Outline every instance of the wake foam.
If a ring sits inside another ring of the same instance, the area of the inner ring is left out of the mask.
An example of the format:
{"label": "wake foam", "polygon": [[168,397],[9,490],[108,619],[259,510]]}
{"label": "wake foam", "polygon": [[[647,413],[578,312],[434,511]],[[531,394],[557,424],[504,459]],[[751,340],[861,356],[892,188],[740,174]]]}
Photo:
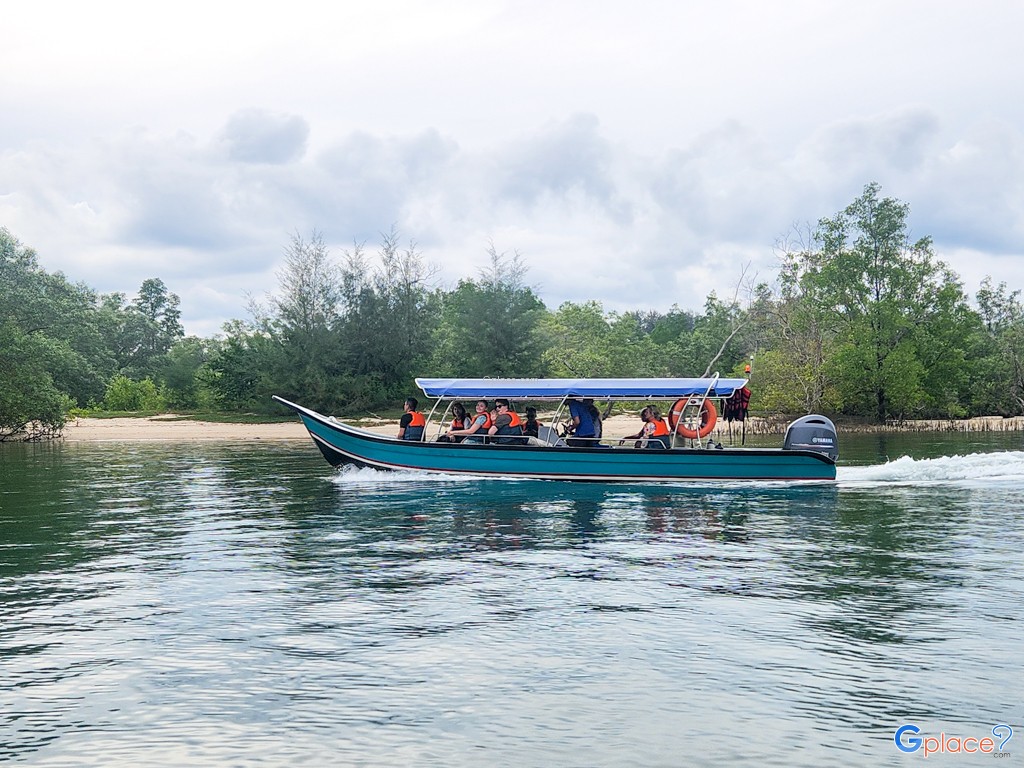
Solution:
{"label": "wake foam", "polygon": [[442,483],[464,482],[479,479],[475,476],[467,475],[449,475],[413,470],[379,470],[365,467],[361,468],[349,465],[338,470],[331,479],[334,484],[348,487],[355,486],[377,486],[384,485],[391,486],[407,484]]}
{"label": "wake foam", "polygon": [[[941,457],[929,459],[916,459],[906,456],[883,464],[861,467],[840,466],[837,470],[837,481],[840,487],[852,488],[878,486],[940,485],[945,484],[960,485],[1024,483],[1024,450]],[[334,484],[348,488],[431,484],[435,485],[475,482],[483,478],[511,481],[503,476],[459,475],[407,470],[392,471],[348,466],[337,471],[330,479]],[[793,487],[793,481],[703,481],[699,485],[747,487]],[[694,488],[695,482],[671,482],[665,484],[673,487]]]}
{"label": "wake foam", "polygon": [[914,459],[907,456],[879,465],[864,467],[838,467],[837,480],[841,487],[858,487],[876,485],[918,485],[1000,483],[1024,482],[1024,452],[1018,451],[978,453],[963,456],[952,456],[927,459]]}

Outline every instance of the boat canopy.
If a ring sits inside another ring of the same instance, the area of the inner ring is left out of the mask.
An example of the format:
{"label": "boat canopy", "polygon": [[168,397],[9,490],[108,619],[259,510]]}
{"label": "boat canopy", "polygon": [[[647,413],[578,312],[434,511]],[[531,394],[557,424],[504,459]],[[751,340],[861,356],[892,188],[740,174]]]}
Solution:
{"label": "boat canopy", "polygon": [[694,395],[721,397],[728,397],[747,383],[747,379],[709,377],[705,378],[659,378],[555,379],[434,379],[418,378],[414,380],[428,398],[492,398],[499,397],[523,400],[561,400],[568,397],[589,398],[606,400],[613,399],[633,400],[671,398]]}

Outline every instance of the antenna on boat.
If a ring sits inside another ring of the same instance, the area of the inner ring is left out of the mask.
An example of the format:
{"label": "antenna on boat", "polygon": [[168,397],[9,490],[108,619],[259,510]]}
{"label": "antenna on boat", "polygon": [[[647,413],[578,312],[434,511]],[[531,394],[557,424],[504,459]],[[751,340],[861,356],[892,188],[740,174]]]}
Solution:
{"label": "antenna on boat", "polygon": [[[754,355],[751,353],[750,362],[745,365],[744,374],[748,381],[751,375],[752,367],[754,360]],[[745,445],[746,419],[746,415],[745,413],[742,421],[741,434],[741,445]]]}

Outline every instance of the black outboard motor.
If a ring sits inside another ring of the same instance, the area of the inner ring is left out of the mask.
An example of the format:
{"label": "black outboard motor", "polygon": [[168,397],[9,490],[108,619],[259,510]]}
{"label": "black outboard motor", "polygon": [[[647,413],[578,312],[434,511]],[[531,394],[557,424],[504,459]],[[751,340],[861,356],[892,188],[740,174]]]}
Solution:
{"label": "black outboard motor", "polygon": [[838,459],[838,440],[835,426],[831,420],[823,416],[812,414],[800,418],[790,424],[787,428],[785,435],[783,448],[787,449],[816,451],[826,454],[834,461]]}

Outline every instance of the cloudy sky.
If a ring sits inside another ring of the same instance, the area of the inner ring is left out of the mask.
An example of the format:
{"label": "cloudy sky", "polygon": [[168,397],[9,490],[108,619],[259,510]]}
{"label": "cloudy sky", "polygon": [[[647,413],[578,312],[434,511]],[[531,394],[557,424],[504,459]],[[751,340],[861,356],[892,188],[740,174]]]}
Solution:
{"label": "cloudy sky", "polygon": [[958,272],[972,295],[985,274],[1024,289],[1024,4],[1016,0],[844,0],[592,1],[326,2],[56,2],[6,3],[0,58],[0,224],[38,252],[43,266],[102,290],[134,294],[144,278],[159,277],[180,297],[187,332],[212,336],[226,319],[245,317],[246,294],[272,292],[290,234],[320,231],[336,253],[361,241],[372,249],[393,225],[438,268],[441,285],[479,274],[489,246],[521,254],[546,305],[597,298],[608,310],[698,308],[712,289],[727,297],[748,261],[762,280],[774,279],[775,244],[797,224],[836,214],[872,181],[911,206],[911,236],[933,236],[938,254]]}

